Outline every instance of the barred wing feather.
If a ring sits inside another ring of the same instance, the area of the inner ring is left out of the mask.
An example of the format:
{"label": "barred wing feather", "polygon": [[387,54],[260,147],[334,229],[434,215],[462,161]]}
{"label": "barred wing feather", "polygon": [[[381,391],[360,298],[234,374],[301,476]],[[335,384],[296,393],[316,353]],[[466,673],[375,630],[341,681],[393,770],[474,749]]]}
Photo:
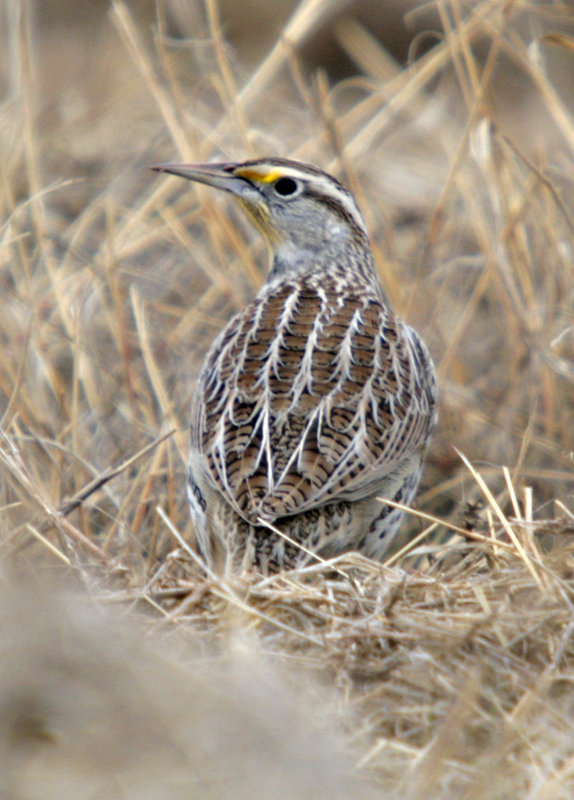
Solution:
{"label": "barred wing feather", "polygon": [[210,351],[195,394],[191,444],[209,480],[242,517],[253,524],[260,517],[270,520],[296,514],[335,500],[358,500],[376,492],[379,483],[407,457],[423,447],[435,423],[436,385],[429,355],[417,334],[384,306],[379,296],[369,287],[343,287],[330,278],[317,285],[309,279],[272,285],[230,322]]}

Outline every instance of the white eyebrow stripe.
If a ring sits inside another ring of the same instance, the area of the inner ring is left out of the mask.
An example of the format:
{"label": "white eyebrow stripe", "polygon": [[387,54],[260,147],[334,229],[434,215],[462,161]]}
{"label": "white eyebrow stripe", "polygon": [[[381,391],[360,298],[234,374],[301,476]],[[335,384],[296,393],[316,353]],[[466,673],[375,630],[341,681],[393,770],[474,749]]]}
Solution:
{"label": "white eyebrow stripe", "polygon": [[310,178],[306,178],[309,184],[315,188],[322,194],[332,199],[342,207],[344,211],[355,223],[363,232],[367,233],[366,225],[362,215],[353,197],[343,186],[332,181],[328,177],[316,176]]}
{"label": "white eyebrow stripe", "polygon": [[358,228],[367,233],[366,226],[362,215],[351,193],[340,184],[337,183],[328,176],[309,171],[288,166],[275,166],[269,165],[268,174],[281,173],[281,177],[286,177],[303,181],[313,188],[319,193],[333,199],[333,201],[342,206],[346,214],[353,219]]}

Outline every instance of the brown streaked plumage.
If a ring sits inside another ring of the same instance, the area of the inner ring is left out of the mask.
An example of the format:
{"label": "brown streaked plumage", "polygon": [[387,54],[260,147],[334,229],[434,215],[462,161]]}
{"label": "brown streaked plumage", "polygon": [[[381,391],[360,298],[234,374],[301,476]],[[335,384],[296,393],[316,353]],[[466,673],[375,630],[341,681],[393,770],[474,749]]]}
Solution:
{"label": "brown streaked plumage", "polygon": [[[403,514],[380,500],[386,498],[406,504],[412,503],[419,481],[424,451],[436,422],[437,387],[433,363],[419,335],[390,311],[375,269],[364,222],[352,196],[336,180],[317,168],[284,159],[268,158],[238,164],[160,165],[156,169],[226,190],[236,196],[270,244],[273,259],[267,282],[253,301],[231,320],[212,346],[202,370],[193,400],[189,489],[192,514],[202,552],[210,563],[224,561],[232,570],[253,567],[266,572],[310,562],[309,550],[324,558],[355,549],[378,559],[387,551]],[[282,531],[291,541],[270,530],[268,524]]]}

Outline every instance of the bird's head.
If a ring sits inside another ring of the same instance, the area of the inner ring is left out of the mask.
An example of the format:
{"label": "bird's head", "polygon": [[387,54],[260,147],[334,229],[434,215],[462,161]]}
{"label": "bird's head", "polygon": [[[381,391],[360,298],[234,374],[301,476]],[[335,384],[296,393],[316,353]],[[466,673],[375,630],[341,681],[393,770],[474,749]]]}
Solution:
{"label": "bird's head", "polygon": [[320,253],[329,251],[331,256],[351,240],[365,242],[367,235],[364,221],[352,195],[333,177],[315,167],[286,159],[267,158],[238,163],[187,164],[159,164],[151,169],[176,175],[229,192],[237,199],[269,244],[279,271],[300,270],[302,265],[315,262]]}

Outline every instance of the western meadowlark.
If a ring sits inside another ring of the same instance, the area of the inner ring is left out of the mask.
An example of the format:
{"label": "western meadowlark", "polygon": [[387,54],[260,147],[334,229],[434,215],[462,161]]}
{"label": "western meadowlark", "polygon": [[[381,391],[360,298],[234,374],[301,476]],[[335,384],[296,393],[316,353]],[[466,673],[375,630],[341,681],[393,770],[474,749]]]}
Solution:
{"label": "western meadowlark", "polygon": [[437,419],[437,388],[434,364],[420,336],[391,311],[378,278],[364,220],[351,194],[333,177],[314,167],[286,159],[264,158],[240,163],[162,164],[153,168],[224,190],[235,196],[269,244],[273,256],[267,281],[250,305],[235,315],[211,347],[198,380],[192,407],[189,496],[199,547],[208,562],[237,569],[255,568],[265,573],[310,562],[313,553],[325,559],[353,549],[379,560],[388,549],[401,521],[402,511],[384,503],[384,498],[410,505],[418,486],[425,448]]}

